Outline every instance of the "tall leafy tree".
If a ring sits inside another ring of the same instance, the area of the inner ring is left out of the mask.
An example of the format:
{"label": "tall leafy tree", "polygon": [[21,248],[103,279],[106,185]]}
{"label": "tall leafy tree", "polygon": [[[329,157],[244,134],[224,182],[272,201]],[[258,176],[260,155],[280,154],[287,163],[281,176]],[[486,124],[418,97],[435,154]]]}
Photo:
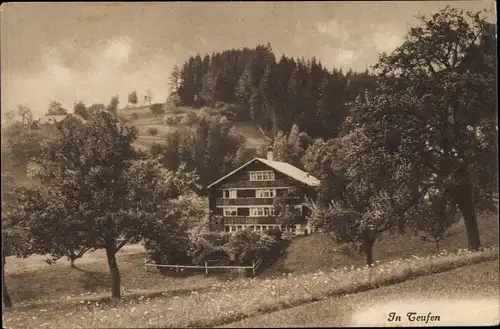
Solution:
{"label": "tall leafy tree", "polygon": [[112,297],[116,298],[120,297],[120,274],[115,254],[126,244],[139,241],[155,223],[157,218],[163,218],[170,207],[164,203],[185,193],[195,182],[195,177],[179,168],[175,171],[167,171],[155,160],[140,159],[132,147],[132,143],[136,136],[136,130],[120,123],[115,117],[106,112],[100,112],[85,125],[67,125],[61,127],[62,137],[49,143],[44,147],[42,160],[38,162],[40,169],[38,175],[51,188],[43,193],[32,189],[27,191],[30,197],[28,202],[22,202],[24,213],[22,223],[28,230],[33,227],[42,228],[47,235],[45,240],[29,239],[37,245],[32,247],[44,250],[47,245],[55,251],[72,238],[76,246],[105,250],[112,279]]}
{"label": "tall leafy tree", "polygon": [[88,119],[88,112],[85,104],[81,101],[74,105],[74,113],[80,116],[84,119]]}
{"label": "tall leafy tree", "polygon": [[379,71],[381,87],[367,113],[360,114],[361,122],[371,121],[386,127],[382,130],[371,129],[374,143],[387,142],[392,145],[392,151],[414,167],[413,174],[419,177],[415,180],[421,190],[434,188],[450,190],[449,196],[462,213],[468,237],[469,248],[474,250],[480,248],[480,239],[477,222],[477,210],[494,210],[494,196],[498,194],[498,187],[495,183],[498,171],[497,161],[496,86],[496,34],[481,12],[473,13],[447,7],[430,17],[421,17],[421,25],[410,29],[403,44],[392,53],[382,55],[376,67]]}
{"label": "tall leafy tree", "polygon": [[137,93],[138,92],[134,91],[128,95],[128,102],[134,106],[138,103],[138,98]]}
{"label": "tall leafy tree", "polygon": [[61,103],[56,101],[52,101],[47,111],[46,115],[64,115],[68,114],[68,112],[67,110],[63,108]]}

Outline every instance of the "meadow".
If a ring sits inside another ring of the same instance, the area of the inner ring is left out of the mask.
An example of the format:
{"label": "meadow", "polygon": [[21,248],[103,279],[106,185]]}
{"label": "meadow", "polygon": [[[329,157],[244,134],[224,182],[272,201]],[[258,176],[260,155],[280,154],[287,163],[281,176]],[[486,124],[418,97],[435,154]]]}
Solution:
{"label": "meadow", "polygon": [[[181,273],[177,276],[164,276],[156,270],[146,271],[143,265],[146,254],[141,245],[126,246],[118,255],[118,262],[122,276],[124,298],[119,301],[109,300],[109,278],[104,253],[100,251],[90,252],[76,262],[77,269],[72,269],[64,258],[53,265],[44,264],[42,256],[33,256],[27,259],[7,258],[6,279],[15,307],[5,312],[5,323],[7,328],[27,328],[44,326],[69,328],[88,327],[180,327],[218,326],[266,313],[265,317],[281,309],[289,308],[317,301],[380,288],[417,277],[446,271],[463,266],[493,260],[498,264],[498,221],[493,215],[480,220],[483,245],[495,245],[480,252],[472,253],[462,249],[456,250],[454,246],[466,246],[465,232],[459,223],[456,234],[443,243],[444,250],[438,255],[433,252],[433,245],[417,238],[387,237],[376,250],[378,262],[372,267],[362,266],[362,257],[357,258],[342,251],[346,248],[318,234],[293,240],[286,255],[274,265],[257,278],[237,278],[226,276]],[[312,239],[318,243],[315,248],[324,248],[323,253],[313,258],[307,257],[313,249],[299,249],[311,244]],[[418,285],[409,287],[408,293],[421,291]],[[478,277],[486,274],[479,272]]]}

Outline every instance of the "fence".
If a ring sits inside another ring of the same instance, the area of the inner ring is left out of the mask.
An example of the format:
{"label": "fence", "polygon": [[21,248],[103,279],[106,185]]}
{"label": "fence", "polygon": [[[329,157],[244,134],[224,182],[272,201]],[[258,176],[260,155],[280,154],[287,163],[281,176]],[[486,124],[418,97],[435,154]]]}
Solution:
{"label": "fence", "polygon": [[189,265],[166,265],[158,264],[154,263],[150,260],[145,259],[144,262],[145,270],[147,271],[149,267],[158,267],[175,268],[177,273],[181,269],[188,268],[201,269],[205,269],[205,273],[208,275],[210,269],[251,269],[254,277],[258,268],[262,263],[263,259],[262,258],[255,261],[254,259],[252,262],[252,266],[209,266],[207,261],[205,261],[205,266]]}

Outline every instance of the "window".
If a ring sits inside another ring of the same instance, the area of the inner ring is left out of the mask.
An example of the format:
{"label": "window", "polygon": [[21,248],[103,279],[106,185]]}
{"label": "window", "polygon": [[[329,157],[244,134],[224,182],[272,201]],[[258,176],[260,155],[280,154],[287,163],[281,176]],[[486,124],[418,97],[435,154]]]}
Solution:
{"label": "window", "polygon": [[237,191],[234,189],[224,189],[223,192],[223,198],[236,198],[237,196]]}
{"label": "window", "polygon": [[274,198],[276,195],[276,190],[274,189],[257,189],[256,192],[256,198]]}
{"label": "window", "polygon": [[275,179],[273,171],[256,171],[254,172],[250,172],[250,181],[268,181],[273,180]]}
{"label": "window", "polygon": [[254,207],[250,208],[250,216],[260,217],[269,216],[274,216],[275,214],[274,207]]}
{"label": "window", "polygon": [[236,216],[237,214],[237,208],[230,207],[226,207],[225,209],[224,207],[224,216]]}

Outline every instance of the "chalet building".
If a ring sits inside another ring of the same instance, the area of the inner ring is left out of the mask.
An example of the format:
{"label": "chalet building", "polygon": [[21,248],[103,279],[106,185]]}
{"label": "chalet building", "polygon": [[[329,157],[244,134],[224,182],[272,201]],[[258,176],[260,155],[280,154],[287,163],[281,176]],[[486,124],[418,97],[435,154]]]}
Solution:
{"label": "chalet building", "polygon": [[[302,216],[306,216],[308,210],[305,204],[305,197],[310,193],[314,193],[314,188],[320,184],[319,180],[309,174],[290,164],[273,160],[272,152],[270,149],[266,159],[260,158],[255,158],[209,185],[209,204],[211,216],[212,229],[229,232],[235,232],[246,229],[262,232],[274,228],[279,228],[285,231],[291,231],[297,234],[309,234],[313,228],[308,224],[298,224],[290,228],[281,227],[276,221],[273,203],[276,197],[285,197],[287,204],[296,206]],[[290,197],[286,195],[293,189],[298,189],[305,192],[303,196]]]}

